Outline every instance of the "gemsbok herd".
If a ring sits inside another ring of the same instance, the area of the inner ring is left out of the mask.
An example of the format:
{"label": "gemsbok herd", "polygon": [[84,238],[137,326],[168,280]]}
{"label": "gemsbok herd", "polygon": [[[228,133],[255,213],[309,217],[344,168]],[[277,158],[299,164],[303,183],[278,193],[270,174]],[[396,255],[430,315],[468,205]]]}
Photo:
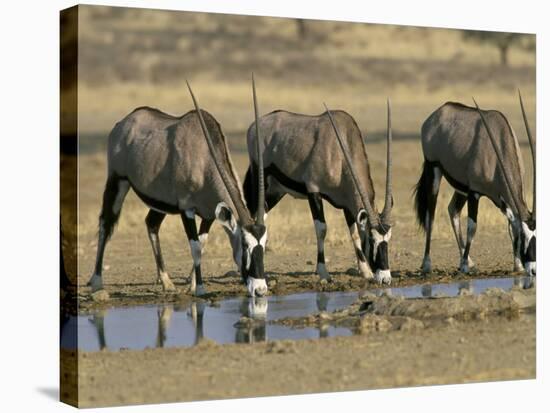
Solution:
{"label": "gemsbok herd", "polygon": [[[174,291],[175,287],[166,270],[160,246],[159,231],[166,214],[180,214],[189,243],[193,262],[190,277],[190,294],[201,295],[206,294],[201,271],[201,258],[211,226],[216,219],[227,233],[235,262],[250,297],[264,296],[268,291],[264,269],[264,259],[267,237],[265,221],[268,214],[286,194],[308,200],[317,240],[316,272],[322,280],[331,278],[325,263],[324,242],[327,230],[323,209],[324,200],[343,212],[351,237],[360,275],[381,284],[390,284],[389,243],[392,236],[391,213],[394,201],[392,194],[392,128],[391,105],[387,100],[387,142],[385,195],[383,209],[378,213],[366,146],[359,126],[351,115],[342,110],[327,110],[319,115],[308,115],[279,110],[259,116],[255,84],[252,76],[254,119],[246,134],[250,163],[242,186],[231,159],[227,142],[221,127],[212,114],[201,108],[188,83],[194,109],[178,118],[149,107],[139,107],[115,125],[108,138],[108,171],[99,220],[98,246],[94,272],[88,284],[96,291],[103,288],[102,270],[105,247],[119,218],[125,197],[131,187],[149,209],[145,221],[157,268],[158,280],[165,291]],[[432,113],[421,126],[421,138],[424,161],[422,173],[415,190],[415,208],[418,222],[427,235],[421,270],[427,273],[431,271],[431,236],[441,178],[445,177],[455,191],[447,209],[460,254],[459,271],[469,273],[474,265],[470,257],[471,246],[476,230],[479,199],[487,196],[507,218],[514,259],[514,270],[536,276],[536,196],[530,212],[524,197],[523,163],[517,138],[506,117],[497,110],[481,110],[475,101],[474,107],[448,101]],[[535,171],[535,146],[520,93],[519,98]],[[460,226],[460,212],[466,204],[468,217],[465,241]],[[533,172],[533,191],[535,195],[536,172]],[[196,216],[202,218],[197,232]]]}

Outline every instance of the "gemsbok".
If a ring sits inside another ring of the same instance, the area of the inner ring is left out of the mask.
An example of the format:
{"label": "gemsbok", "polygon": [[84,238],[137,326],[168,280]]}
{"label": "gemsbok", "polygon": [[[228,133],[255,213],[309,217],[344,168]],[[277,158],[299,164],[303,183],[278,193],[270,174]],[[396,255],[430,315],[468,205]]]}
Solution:
{"label": "gemsbok", "polygon": [[[523,164],[517,138],[509,122],[501,112],[494,110],[481,110],[474,101],[476,107],[470,107],[459,103],[447,102],[430,115],[424,123],[421,130],[424,159],[423,170],[415,190],[415,206],[418,223],[426,232],[426,242],[422,268],[424,272],[431,272],[430,247],[434,216],[441,177],[445,177],[455,192],[448,206],[449,215],[460,254],[459,270],[467,274],[474,265],[470,257],[470,249],[476,231],[479,200],[481,196],[486,196],[506,215],[513,249],[515,271],[525,271],[528,276],[536,276],[536,168],[535,149],[522,99],[519,93],[521,110],[530,145],[533,164],[533,207],[530,213],[524,198]],[[460,213],[467,201],[468,207],[468,223],[465,244],[460,225]]]}
{"label": "gemsbok", "polygon": [[[159,230],[166,214],[180,214],[189,241],[193,262],[191,274],[190,293],[198,295],[206,293],[201,273],[201,257],[210,227],[215,219],[219,221],[228,235],[233,252],[233,257],[251,296],[263,296],[267,291],[264,270],[264,249],[267,235],[262,213],[254,220],[246,206],[238,177],[230,157],[228,146],[220,125],[210,113],[200,109],[192,90],[188,85],[195,109],[178,118],[148,107],[137,108],[116,125],[108,137],[108,175],[99,222],[98,248],[94,273],[89,282],[94,291],[103,288],[102,266],[105,247],[119,218],[125,197],[130,187],[150,209],[145,221],[156,263],[159,279],[165,291],[174,291],[175,287],[165,268],[159,241]],[[264,206],[263,175],[258,175],[258,195],[260,207]],[[195,215],[202,219],[199,234],[196,227]],[[253,82],[253,96],[257,119],[256,91]]]}
{"label": "gemsbok", "polygon": [[251,164],[247,171],[244,184],[244,192],[247,203],[253,214],[258,203],[255,197],[254,178],[262,169],[257,153],[263,153],[266,212],[271,211],[286,194],[308,200],[314,224],[317,241],[317,257],[316,272],[322,280],[330,277],[325,264],[324,245],[327,229],[323,209],[323,200],[328,201],[334,207],[343,211],[355,250],[360,273],[367,279],[374,279],[380,283],[392,283],[388,259],[388,243],[391,237],[390,215],[393,204],[391,182],[391,108],[388,100],[387,160],[385,205],[380,215],[375,209],[375,194],[370,172],[370,166],[362,134],[353,117],[341,110],[326,112],[316,116],[299,114],[278,110],[262,116],[260,121],[263,152],[255,149],[259,140],[257,130],[251,125],[248,130],[247,141]]}

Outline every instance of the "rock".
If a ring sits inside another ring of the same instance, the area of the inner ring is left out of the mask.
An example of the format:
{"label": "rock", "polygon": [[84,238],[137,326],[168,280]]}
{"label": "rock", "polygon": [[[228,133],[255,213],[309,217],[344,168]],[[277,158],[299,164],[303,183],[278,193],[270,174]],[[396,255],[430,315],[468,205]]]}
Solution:
{"label": "rock", "polygon": [[306,263],[308,265],[314,265],[315,263],[311,260],[307,260]]}
{"label": "rock", "polygon": [[460,290],[459,288],[458,296],[472,296],[473,294],[473,292],[469,289],[465,288],[461,288]]}
{"label": "rock", "polygon": [[231,271],[227,271],[224,275],[226,277],[238,277],[239,275],[239,273],[238,272],[234,270],[229,270]]}
{"label": "rock", "polygon": [[369,314],[369,315],[364,316],[361,320],[359,329],[360,328],[361,332],[370,332],[375,331],[382,332],[391,330],[393,327],[391,323],[384,317]]}
{"label": "rock", "polygon": [[92,300],[96,302],[105,302],[109,300],[110,298],[109,294],[106,290],[102,289],[91,294]]}
{"label": "rock", "polygon": [[413,318],[407,317],[403,320],[403,321],[399,327],[399,330],[404,331],[409,331],[413,330],[422,329],[424,328],[424,323],[421,321]]}
{"label": "rock", "polygon": [[269,288],[274,288],[277,284],[277,280],[273,278],[271,278],[268,282],[268,284],[267,282]]}
{"label": "rock", "polygon": [[320,311],[319,316],[318,314],[320,320],[331,320],[332,318],[331,314],[330,314],[325,311],[321,312]]}
{"label": "rock", "polygon": [[353,276],[359,276],[360,274],[357,268],[351,267],[347,269],[345,273],[348,275]]}
{"label": "rock", "polygon": [[493,288],[488,288],[484,293],[484,295],[489,296],[499,296],[505,294],[505,292],[504,290],[500,288],[492,287]]}
{"label": "rock", "polygon": [[288,341],[272,341],[267,344],[267,353],[275,354],[296,353],[295,343],[292,341]]}

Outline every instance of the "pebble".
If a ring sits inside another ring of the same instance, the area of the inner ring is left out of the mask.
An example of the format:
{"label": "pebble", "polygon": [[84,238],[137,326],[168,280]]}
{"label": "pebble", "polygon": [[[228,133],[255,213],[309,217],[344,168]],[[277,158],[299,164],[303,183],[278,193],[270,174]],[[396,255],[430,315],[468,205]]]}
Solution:
{"label": "pebble", "polygon": [[108,301],[110,297],[108,292],[106,290],[102,289],[91,294],[92,299],[96,302],[103,302]]}
{"label": "pebble", "polygon": [[229,270],[231,271],[227,271],[224,275],[226,277],[235,277],[239,276],[238,272],[234,270]]}
{"label": "pebble", "polygon": [[360,275],[358,269],[353,267],[351,267],[347,269],[345,273],[348,275],[353,276],[358,276]]}

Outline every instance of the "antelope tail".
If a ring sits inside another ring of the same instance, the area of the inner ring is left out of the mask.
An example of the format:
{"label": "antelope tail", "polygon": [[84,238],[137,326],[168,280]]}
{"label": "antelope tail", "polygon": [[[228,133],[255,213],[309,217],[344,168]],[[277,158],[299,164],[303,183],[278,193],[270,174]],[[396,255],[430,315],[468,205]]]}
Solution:
{"label": "antelope tail", "polygon": [[414,189],[414,204],[416,212],[417,224],[424,230],[426,229],[426,224],[427,212],[429,207],[430,197],[432,197],[432,189],[435,176],[433,167],[428,160],[424,160],[423,170],[420,178]]}

